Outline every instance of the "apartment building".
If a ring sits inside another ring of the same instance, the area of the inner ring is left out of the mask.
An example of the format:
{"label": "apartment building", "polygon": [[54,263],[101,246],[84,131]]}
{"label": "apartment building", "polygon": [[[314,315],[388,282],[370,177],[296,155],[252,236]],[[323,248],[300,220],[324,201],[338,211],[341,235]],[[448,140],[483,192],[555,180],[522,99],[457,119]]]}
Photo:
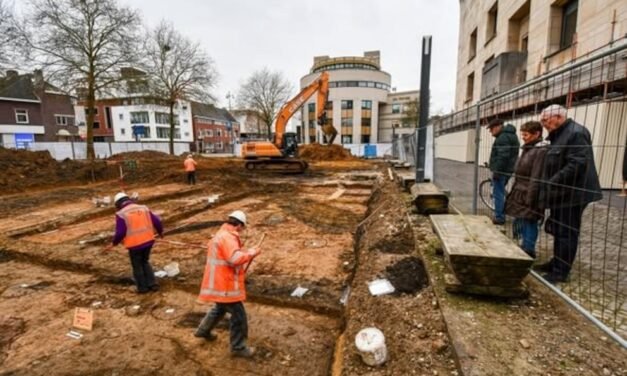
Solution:
{"label": "apartment building", "polygon": [[[380,51],[367,51],[361,56],[334,57],[324,56],[314,57],[314,61],[309,73],[301,78],[300,85],[302,89],[318,78],[321,72],[325,71],[329,73],[329,95],[326,107],[326,117],[338,131],[335,144],[371,144],[391,141],[394,133],[410,133],[414,131],[415,124],[409,120],[412,108],[416,108],[418,97],[418,90],[398,93],[391,87],[392,76],[381,69]],[[320,127],[316,124],[315,111],[316,105],[314,96],[303,105],[302,114],[303,126],[298,131],[303,143],[324,142]]]}
{"label": "apartment building", "polygon": [[506,91],[526,81],[617,44],[623,43],[627,34],[627,1],[621,0],[460,0],[459,47],[455,104],[456,111],[473,105],[480,100]]}

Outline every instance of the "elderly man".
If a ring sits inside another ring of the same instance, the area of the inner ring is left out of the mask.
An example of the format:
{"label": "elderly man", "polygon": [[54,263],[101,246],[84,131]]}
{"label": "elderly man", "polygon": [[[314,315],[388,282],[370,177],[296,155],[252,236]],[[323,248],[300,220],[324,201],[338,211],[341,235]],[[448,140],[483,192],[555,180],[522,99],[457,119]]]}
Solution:
{"label": "elderly man", "polygon": [[540,117],[540,121],[549,134],[547,139],[550,143],[549,149],[545,157],[543,178],[544,184],[543,195],[545,207],[550,208],[550,216],[544,229],[554,237],[553,257],[548,263],[538,266],[539,270],[547,272],[544,276],[545,280],[553,284],[566,281],[569,274],[576,255],[583,211],[589,203],[600,200],[602,195],[594,160],[590,133],[586,128],[567,117],[566,109],[559,105],[551,105],[543,110]]}
{"label": "elderly man", "polygon": [[226,313],[230,313],[230,348],[233,356],[252,358],[255,349],[247,346],[248,328],[246,312],[243,303],[246,299],[245,278],[247,267],[260,252],[259,248],[244,249],[240,237],[247,224],[246,215],[238,209],[230,214],[227,220],[216,234],[209,242],[206,266],[202,281],[200,294],[198,300],[202,302],[212,302],[216,303],[203,319],[194,334],[197,337],[212,341],[216,339],[216,335],[211,332]]}
{"label": "elderly man", "polygon": [[513,172],[518,156],[520,144],[516,133],[516,129],[510,124],[504,125],[502,119],[492,119],[487,126],[489,131],[495,139],[491,151],[489,163],[489,167],[492,173],[492,181],[495,210],[495,215],[492,222],[497,225],[501,225],[505,224],[505,188],[509,179]]}

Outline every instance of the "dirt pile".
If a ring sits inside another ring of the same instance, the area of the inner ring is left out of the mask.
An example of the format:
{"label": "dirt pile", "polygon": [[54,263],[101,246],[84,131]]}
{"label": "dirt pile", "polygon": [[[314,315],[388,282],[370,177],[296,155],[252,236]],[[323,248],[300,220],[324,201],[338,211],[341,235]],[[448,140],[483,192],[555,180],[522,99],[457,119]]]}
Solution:
{"label": "dirt pile", "polygon": [[416,257],[407,257],[392,265],[388,266],[385,270],[387,278],[395,288],[397,293],[405,293],[409,294],[414,293],[429,285],[428,278],[422,260]]}
{"label": "dirt pile", "polygon": [[180,157],[168,154],[163,152],[150,150],[140,151],[126,152],[115,154],[107,159],[111,161],[134,160],[179,160]]}
{"label": "dirt pile", "polygon": [[315,161],[331,161],[352,160],[356,158],[346,149],[339,145],[323,145],[316,143],[301,146],[299,150],[299,157],[306,160]]}
{"label": "dirt pile", "polygon": [[[2,193],[7,193],[18,192],[28,188],[33,188],[57,185],[62,184],[72,184],[86,182],[90,180],[92,176],[91,165],[84,163],[70,160],[66,160],[59,162],[52,158],[48,151],[33,151],[8,149],[0,147],[0,182],[2,189]],[[100,170],[106,168],[102,162],[94,166],[94,175],[102,175]]]}

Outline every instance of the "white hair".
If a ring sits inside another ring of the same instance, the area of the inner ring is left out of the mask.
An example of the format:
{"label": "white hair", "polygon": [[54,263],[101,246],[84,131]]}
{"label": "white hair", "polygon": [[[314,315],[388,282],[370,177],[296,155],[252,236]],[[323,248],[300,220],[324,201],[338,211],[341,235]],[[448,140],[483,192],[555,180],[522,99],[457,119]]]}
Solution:
{"label": "white hair", "polygon": [[567,118],[567,110],[563,106],[555,104],[549,106],[542,110],[541,115],[542,118],[546,115],[551,116],[555,116],[555,115],[559,116],[563,118]]}

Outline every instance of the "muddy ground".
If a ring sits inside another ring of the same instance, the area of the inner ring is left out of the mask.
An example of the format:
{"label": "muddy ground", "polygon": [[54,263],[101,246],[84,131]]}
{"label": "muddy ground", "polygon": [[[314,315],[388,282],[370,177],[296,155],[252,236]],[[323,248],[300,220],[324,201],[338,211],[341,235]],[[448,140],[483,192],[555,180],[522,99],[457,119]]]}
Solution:
{"label": "muddy ground", "polygon": [[[434,251],[438,244],[427,219],[412,213],[409,197],[387,178],[387,172],[381,164],[340,157],[312,163],[309,171],[302,176],[258,175],[245,171],[239,159],[199,159],[198,185],[185,186],[181,158],[142,153],[113,157],[105,167],[108,172],[95,179],[41,182],[22,181],[0,199],[0,375],[225,375],[464,375],[613,375],[626,373],[625,351],[616,347],[540,285],[532,283],[530,299],[501,301],[449,295],[443,289],[444,263]],[[251,224],[243,237],[247,245],[253,245],[266,233],[261,256],[252,263],[247,279],[250,344],[259,350],[254,360],[235,359],[228,355],[228,322],[217,328],[218,341],[206,344],[191,334],[209,306],[195,302],[204,266],[207,242],[231,210],[246,210]],[[102,251],[112,233],[114,208],[96,206],[93,201],[124,188],[163,218],[167,236],[153,248],[152,262],[156,271],[173,262],[179,263],[179,275],[160,279],[161,291],[146,295],[135,295],[127,254],[121,247],[110,252]],[[364,365],[354,343],[356,332],[372,325],[385,334],[388,358],[382,367]],[[76,307],[92,308],[95,327],[76,340],[67,336]],[[397,292],[375,298],[368,290],[368,282],[378,278],[389,278]],[[289,296],[298,286],[308,289],[302,297]],[[125,173],[124,181],[118,179],[120,163]],[[522,349],[521,338],[531,345]]]}

